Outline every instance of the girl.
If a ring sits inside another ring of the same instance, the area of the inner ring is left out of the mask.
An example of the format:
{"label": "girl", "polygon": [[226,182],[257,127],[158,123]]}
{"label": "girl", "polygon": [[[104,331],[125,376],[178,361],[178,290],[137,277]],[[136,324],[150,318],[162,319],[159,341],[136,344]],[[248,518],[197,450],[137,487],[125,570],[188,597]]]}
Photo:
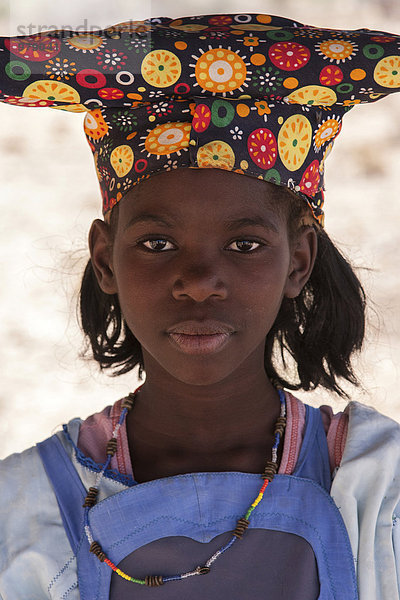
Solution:
{"label": "girl", "polygon": [[[82,326],[99,366],[119,375],[138,366],[145,379],[139,390],[83,422],[75,418],[59,433],[26,452],[6,458],[1,467],[1,549],[0,592],[3,598],[192,598],[398,599],[399,428],[393,421],[355,402],[336,417],[325,407],[319,410],[306,406],[282,388],[307,390],[320,386],[344,396],[341,380],[357,383],[350,359],[361,346],[364,334],[365,294],[354,272],[323,230],[323,165],[342,124],[342,115],[359,100],[374,100],[400,88],[398,38],[381,32],[319,30],[270,15],[212,15],[124,24],[93,34],[55,33],[34,38],[5,39],[3,100],[14,104],[60,106],[86,111],[85,132],[93,152],[103,198],[104,221],[95,220],[88,235],[91,257],[83,276],[80,299]],[[71,54],[76,60],[73,85],[52,81],[49,71],[72,68]]]}

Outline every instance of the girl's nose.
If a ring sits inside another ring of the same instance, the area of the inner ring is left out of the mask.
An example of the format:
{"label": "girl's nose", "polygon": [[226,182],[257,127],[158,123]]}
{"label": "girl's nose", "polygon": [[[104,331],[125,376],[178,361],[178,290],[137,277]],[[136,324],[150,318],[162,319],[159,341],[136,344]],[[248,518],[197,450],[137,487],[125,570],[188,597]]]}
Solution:
{"label": "girl's nose", "polygon": [[215,261],[205,265],[205,262],[187,265],[176,278],[173,286],[172,293],[174,299],[179,300],[189,298],[197,302],[203,302],[208,299],[212,298],[217,299],[225,299],[227,295],[227,289],[222,277],[220,270],[216,268]]}

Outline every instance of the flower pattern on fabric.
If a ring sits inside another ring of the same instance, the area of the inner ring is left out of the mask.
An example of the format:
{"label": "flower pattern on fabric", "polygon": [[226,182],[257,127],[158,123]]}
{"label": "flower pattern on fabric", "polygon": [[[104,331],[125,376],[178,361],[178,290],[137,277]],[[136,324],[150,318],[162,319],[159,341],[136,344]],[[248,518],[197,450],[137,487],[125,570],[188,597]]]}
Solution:
{"label": "flower pattern on fabric", "polygon": [[199,133],[205,131],[208,127],[210,123],[211,119],[211,110],[207,105],[203,104],[199,104],[196,108],[194,112],[193,118],[192,125],[193,130]]}
{"label": "flower pattern on fabric", "polygon": [[121,132],[126,133],[130,131],[137,126],[137,119],[135,113],[130,110],[126,109],[117,112],[111,116],[111,121],[115,128]]}
{"label": "flower pattern on fabric", "polygon": [[120,145],[115,148],[111,153],[110,158],[110,162],[114,170],[118,177],[123,177],[129,173],[132,168],[134,160],[134,154],[130,146],[126,145]]}
{"label": "flower pattern on fabric", "polygon": [[61,41],[48,35],[34,35],[36,36],[19,37],[15,38],[5,39],[5,46],[10,52],[19,57],[30,62],[41,62],[53,58],[60,53]]}
{"label": "flower pattern on fabric", "polygon": [[241,140],[243,135],[243,131],[238,127],[240,126],[235,126],[234,129],[231,129],[230,132],[231,133],[234,140]]}
{"label": "flower pattern on fabric", "polygon": [[376,101],[400,89],[400,36],[379,31],[322,29],[277,16],[258,14],[222,14],[175,18],[160,17],[143,21],[126,21],[96,32],[52,31],[36,35],[0,38],[0,101],[18,106],[43,107],[85,113],[84,130],[92,152],[103,198],[103,210],[105,214],[133,187],[156,172],[183,167],[225,169],[287,186],[307,201],[318,221],[323,221],[323,176],[326,159],[341,128],[343,115],[359,103]]}
{"label": "flower pattern on fabric", "polygon": [[315,85],[311,85],[298,89],[290,94],[287,99],[290,103],[320,106],[330,106],[336,103],[337,96],[335,92],[327,87]]}
{"label": "flower pattern on fabric", "polygon": [[331,39],[323,41],[316,45],[316,48],[318,52],[322,57],[338,64],[347,60],[350,60],[356,53],[358,49],[357,45],[352,41],[340,39]]}
{"label": "flower pattern on fabric", "polygon": [[304,115],[293,115],[284,122],[279,132],[278,141],[279,154],[282,161],[286,168],[290,171],[298,170],[304,162],[311,144],[312,138],[312,129],[309,121]]}
{"label": "flower pattern on fabric", "polygon": [[219,140],[215,140],[199,148],[197,155],[197,160],[199,168],[218,168],[226,170],[232,170],[235,163],[235,156],[232,147],[224,141]]}
{"label": "flower pattern on fabric", "polygon": [[374,80],[380,85],[386,88],[398,88],[400,85],[400,56],[390,56],[380,60],[376,66],[374,70]]}
{"label": "flower pattern on fabric", "polygon": [[307,168],[304,172],[299,186],[299,190],[304,193],[311,196],[315,194],[318,189],[320,179],[319,164],[318,160],[314,160]]}
{"label": "flower pattern on fabric", "polygon": [[257,36],[246,36],[242,39],[244,40],[239,40],[237,41],[242,41],[243,45],[249,47],[251,51],[252,51],[254,47],[259,46],[260,40],[259,42],[260,38]]}
{"label": "flower pattern on fabric", "polygon": [[76,35],[66,40],[66,44],[71,48],[77,51],[80,51],[85,54],[86,52],[91,53],[98,51],[106,45],[104,37],[90,34],[79,34],[81,35]]}
{"label": "flower pattern on fabric", "polygon": [[179,58],[171,52],[162,50],[157,50],[149,53],[142,62],[141,71],[144,80],[149,84],[159,88],[164,88],[173,84],[178,80],[181,73],[181,64]]}
{"label": "flower pattern on fabric", "polygon": [[74,62],[69,62],[67,58],[62,60],[55,57],[55,59],[50,59],[46,66],[47,69],[46,74],[50,79],[56,79],[59,81],[63,79],[68,80],[73,76],[74,76],[77,70]]}
{"label": "flower pattern on fabric", "polygon": [[171,153],[176,153],[179,155],[181,150],[187,150],[189,142],[189,138],[191,126],[187,123],[181,122],[170,122],[158,126],[149,132],[144,141],[144,147],[148,154],[148,158],[151,155],[156,155],[158,158],[164,155],[170,156]]}
{"label": "flower pattern on fabric", "polygon": [[248,148],[250,157],[256,165],[263,169],[269,169],[275,164],[277,155],[277,143],[273,132],[268,129],[261,128],[252,132],[248,139]]}
{"label": "flower pattern on fabric", "polygon": [[270,66],[266,67],[256,68],[253,74],[252,79],[256,88],[262,93],[269,92],[274,92],[283,81],[283,77],[280,77],[280,71]]}
{"label": "flower pattern on fabric", "polygon": [[342,70],[338,66],[328,65],[322,69],[319,76],[319,80],[322,86],[333,86],[337,85],[341,83],[344,77]]}
{"label": "flower pattern on fabric", "polygon": [[85,133],[89,139],[98,140],[102,138],[108,134],[109,128],[108,124],[105,121],[100,109],[95,109],[85,115],[84,125]]}
{"label": "flower pattern on fabric", "polygon": [[296,42],[278,42],[271,47],[269,51],[269,57],[274,65],[286,71],[292,71],[300,69],[306,65],[310,59],[311,54],[309,49],[307,47]]}
{"label": "flower pattern on fabric", "polygon": [[198,85],[202,88],[202,92],[207,91],[220,94],[224,96],[228,93],[232,94],[234,90],[243,91],[243,87],[247,86],[246,80],[248,75],[246,64],[244,59],[230,49],[218,48],[211,49],[206,52],[202,53],[200,57],[192,56],[196,60],[194,76]]}
{"label": "flower pattern on fabric", "polygon": [[72,103],[80,103],[80,97],[77,91],[72,86],[62,83],[55,82],[51,80],[46,80],[40,81],[40,80],[27,86],[23,91],[23,95],[31,98]]}
{"label": "flower pattern on fabric", "polygon": [[99,65],[104,70],[106,69],[111,71],[115,70],[119,70],[125,68],[128,57],[123,52],[113,49],[108,50],[99,50],[96,57]]}
{"label": "flower pattern on fabric", "polygon": [[134,52],[137,54],[142,53],[146,55],[153,49],[154,45],[151,37],[146,35],[142,37],[137,37],[125,38],[123,39],[125,50]]}
{"label": "flower pattern on fabric", "polygon": [[339,119],[333,116],[324,120],[318,128],[314,133],[314,148],[317,153],[320,150],[324,144],[336,137],[340,132],[341,127],[341,123]]}

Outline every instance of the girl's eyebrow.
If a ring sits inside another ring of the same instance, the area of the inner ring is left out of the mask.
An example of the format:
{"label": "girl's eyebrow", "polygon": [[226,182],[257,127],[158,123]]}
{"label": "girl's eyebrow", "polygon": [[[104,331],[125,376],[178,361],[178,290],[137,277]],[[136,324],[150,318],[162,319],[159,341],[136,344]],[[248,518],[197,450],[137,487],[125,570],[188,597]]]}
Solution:
{"label": "girl's eyebrow", "polygon": [[125,230],[134,225],[138,223],[152,223],[165,226],[169,228],[173,227],[172,223],[166,220],[159,215],[155,215],[148,213],[143,213],[145,214],[140,214],[131,218],[128,223],[124,229]]}
{"label": "girl's eyebrow", "polygon": [[269,219],[256,214],[255,216],[241,218],[229,221],[227,221],[227,227],[229,230],[233,230],[237,228],[248,226],[261,226],[266,229],[271,230],[276,233],[279,233],[277,226]]}
{"label": "girl's eyebrow", "polygon": [[[260,226],[268,230],[271,230],[276,233],[279,233],[277,226],[269,219],[256,214],[255,216],[244,217],[227,221],[224,223],[229,231],[248,226]],[[150,223],[164,226],[168,228],[173,228],[173,223],[165,219],[159,215],[156,215],[148,213],[142,213],[131,218],[125,228],[125,230],[138,223]]]}

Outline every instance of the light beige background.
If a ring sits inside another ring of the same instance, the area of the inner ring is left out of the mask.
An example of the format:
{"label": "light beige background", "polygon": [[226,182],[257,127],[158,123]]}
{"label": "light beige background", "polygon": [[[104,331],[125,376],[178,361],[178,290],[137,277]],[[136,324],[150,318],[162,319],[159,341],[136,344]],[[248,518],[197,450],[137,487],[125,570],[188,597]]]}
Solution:
{"label": "light beige background", "polygon": [[[24,109],[0,104],[0,276],[1,288],[0,351],[0,457],[22,449],[48,436],[62,423],[74,416],[86,416],[113,402],[133,388],[136,380],[132,375],[114,379],[98,374],[96,366],[79,358],[82,340],[76,321],[76,296],[83,267],[87,259],[86,238],[90,222],[100,214],[100,197],[91,154],[83,135],[82,116],[44,109]],[[326,230],[362,270],[361,277],[374,304],[370,313],[368,340],[358,368],[365,390],[350,390],[353,398],[372,405],[400,420],[400,342],[399,294],[400,288],[399,247],[400,202],[399,198],[400,160],[400,93],[373,105],[357,107],[346,116],[342,134],[327,165]],[[212,12],[262,12],[282,15],[315,25],[328,27],[381,29],[400,34],[400,2],[388,0],[302,0],[224,1],[162,0],[150,2],[121,0],[105,3],[89,0],[54,2],[43,0],[13,0],[12,5],[0,0],[0,34],[15,35],[31,24],[37,29],[44,26],[101,27],[126,20],[155,16],[176,16]],[[338,411],[346,405],[321,392],[299,395],[307,401],[316,404],[331,402]]]}

